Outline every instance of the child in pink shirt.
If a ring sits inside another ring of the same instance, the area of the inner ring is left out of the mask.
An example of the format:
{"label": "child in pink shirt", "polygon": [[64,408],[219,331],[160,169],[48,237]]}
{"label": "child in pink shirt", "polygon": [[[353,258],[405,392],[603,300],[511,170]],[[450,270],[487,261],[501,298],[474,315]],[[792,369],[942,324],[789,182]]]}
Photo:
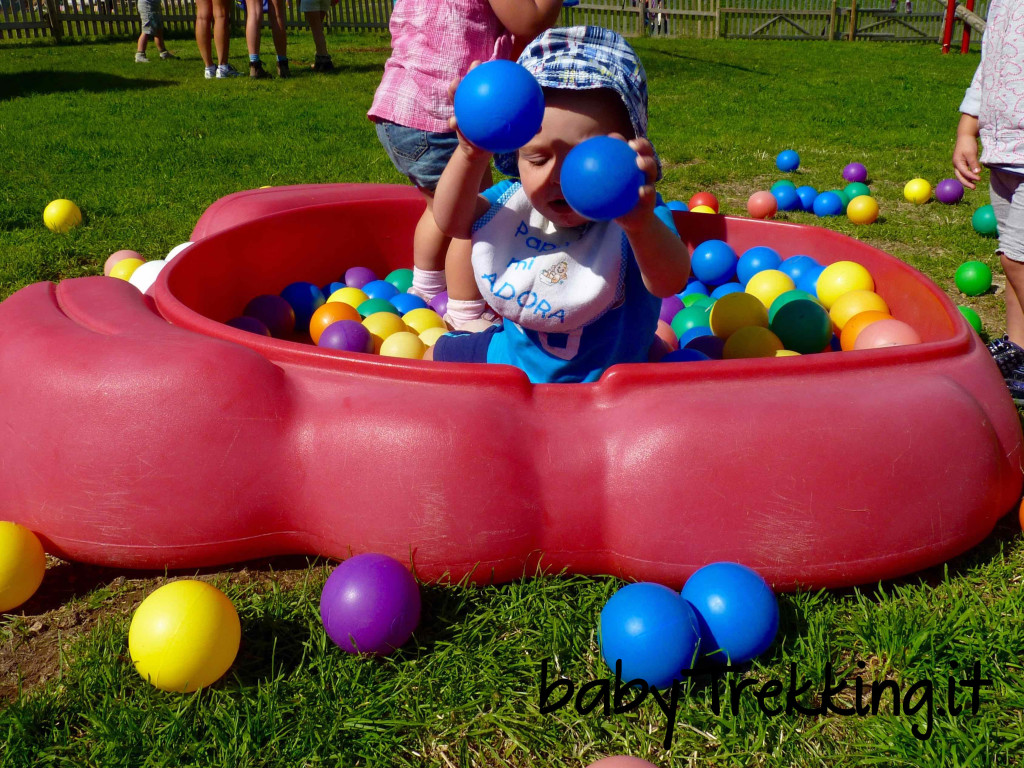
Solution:
{"label": "child in pink shirt", "polygon": [[[563,0],[397,0],[391,18],[392,52],[367,117],[376,123],[377,135],[396,168],[413,182],[426,199],[427,207],[417,226],[413,246],[414,275],[411,292],[428,301],[448,287],[449,299],[446,320],[457,329],[480,317],[487,306],[478,291],[470,269],[444,271],[449,248],[469,251],[469,241],[454,241],[442,233],[432,218],[433,195],[441,173],[458,145],[458,137],[448,124],[454,113],[448,91],[449,83],[464,76],[473,62],[513,58],[513,36],[528,41],[555,23]],[[491,186],[489,170],[480,181],[481,190]],[[451,263],[468,264],[468,258],[453,259]]]}

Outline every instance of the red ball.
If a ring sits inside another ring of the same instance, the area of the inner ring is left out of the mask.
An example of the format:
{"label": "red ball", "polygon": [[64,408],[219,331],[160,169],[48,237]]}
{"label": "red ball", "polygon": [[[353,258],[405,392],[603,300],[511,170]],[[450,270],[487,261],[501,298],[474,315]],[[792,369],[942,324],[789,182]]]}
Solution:
{"label": "red ball", "polygon": [[679,347],[679,340],[669,323],[659,319],[656,331],[656,336],[662,340],[668,347],[668,351],[676,351]]}
{"label": "red ball", "polygon": [[708,192],[698,192],[689,199],[689,206],[691,210],[696,206],[703,205],[710,207],[717,213],[719,212],[719,202],[715,196]]}
{"label": "red ball", "polygon": [[778,209],[778,203],[774,195],[768,191],[759,191],[752,194],[747,201],[747,209],[750,216],[757,219],[766,219],[773,218]]}

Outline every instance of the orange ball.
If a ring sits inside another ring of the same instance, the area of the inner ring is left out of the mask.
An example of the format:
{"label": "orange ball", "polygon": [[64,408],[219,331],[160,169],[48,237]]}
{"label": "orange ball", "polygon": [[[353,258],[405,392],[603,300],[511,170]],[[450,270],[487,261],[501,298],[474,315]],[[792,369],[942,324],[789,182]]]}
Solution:
{"label": "orange ball", "polygon": [[702,206],[706,206],[711,208],[713,212],[718,213],[720,209],[718,199],[712,194],[708,192],[698,192],[689,199],[689,206],[692,211],[695,207]]}
{"label": "orange ball", "polygon": [[840,346],[843,351],[850,351],[854,349],[856,340],[862,330],[875,321],[893,318],[889,313],[877,310],[869,310],[856,314],[847,321],[842,329],[840,336]]}
{"label": "orange ball", "polygon": [[750,216],[757,219],[766,219],[773,218],[777,212],[778,206],[775,196],[769,191],[759,191],[754,193],[748,198],[747,205],[747,209]]}
{"label": "orange ball", "polygon": [[318,344],[320,336],[329,325],[340,320],[350,320],[361,323],[362,318],[354,307],[344,302],[336,301],[323,304],[315,310],[310,320],[309,333],[313,343]]}
{"label": "orange ball", "polygon": [[1023,500],[1019,512],[1019,517],[1022,529],[1024,526],[1024,502]]}
{"label": "orange ball", "polygon": [[679,342],[678,338],[670,325],[664,321],[659,319],[656,331],[656,336],[666,343],[669,352],[679,349]]}

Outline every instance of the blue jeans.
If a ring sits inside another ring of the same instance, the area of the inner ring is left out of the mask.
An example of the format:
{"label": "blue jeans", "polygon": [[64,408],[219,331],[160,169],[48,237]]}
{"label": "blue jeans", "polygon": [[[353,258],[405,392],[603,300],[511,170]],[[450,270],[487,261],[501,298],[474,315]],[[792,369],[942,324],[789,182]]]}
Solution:
{"label": "blue jeans", "polygon": [[456,132],[440,133],[406,127],[387,121],[378,121],[376,125],[377,135],[392,162],[398,171],[409,178],[417,187],[429,191],[434,190],[448,161],[458,146],[458,138]]}

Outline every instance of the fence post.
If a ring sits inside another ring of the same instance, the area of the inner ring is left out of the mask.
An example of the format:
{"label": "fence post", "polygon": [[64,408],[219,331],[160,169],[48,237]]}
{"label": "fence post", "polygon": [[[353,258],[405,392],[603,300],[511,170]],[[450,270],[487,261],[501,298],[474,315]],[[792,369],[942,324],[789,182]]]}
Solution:
{"label": "fence post", "polygon": [[851,0],[850,11],[850,16],[849,41],[854,41],[856,32],[856,0]]}
{"label": "fence post", "polygon": [[830,11],[829,22],[828,41],[835,41],[837,28],[837,4],[838,0],[832,0]]}
{"label": "fence post", "polygon": [[714,5],[715,11],[713,33],[713,39],[719,39],[721,36],[721,0],[714,0]]}
{"label": "fence post", "polygon": [[62,38],[63,31],[61,18],[57,0],[45,0],[45,11],[50,31],[56,42],[60,43]]}

